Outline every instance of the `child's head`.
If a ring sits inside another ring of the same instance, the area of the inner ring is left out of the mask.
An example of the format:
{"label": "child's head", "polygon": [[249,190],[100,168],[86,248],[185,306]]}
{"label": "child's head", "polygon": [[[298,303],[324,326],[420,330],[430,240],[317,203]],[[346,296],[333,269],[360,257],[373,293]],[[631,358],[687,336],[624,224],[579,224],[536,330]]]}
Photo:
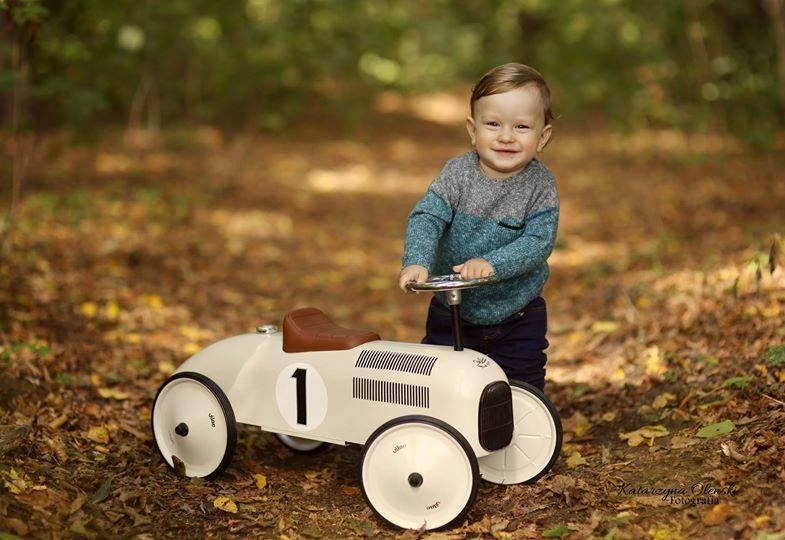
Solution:
{"label": "child's head", "polygon": [[486,175],[498,178],[505,178],[522,170],[548,142],[552,129],[551,123],[552,119],[550,91],[542,75],[531,67],[516,63],[508,63],[487,72],[474,87],[471,97],[471,114],[467,119],[467,127],[472,143],[479,155],[481,168]]}

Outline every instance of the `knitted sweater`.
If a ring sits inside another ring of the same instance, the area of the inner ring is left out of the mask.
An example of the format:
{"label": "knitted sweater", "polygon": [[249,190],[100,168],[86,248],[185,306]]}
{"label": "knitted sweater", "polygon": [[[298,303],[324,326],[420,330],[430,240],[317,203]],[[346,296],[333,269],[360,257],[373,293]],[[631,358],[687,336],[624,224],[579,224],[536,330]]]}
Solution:
{"label": "knitted sweater", "polygon": [[493,266],[495,275],[501,279],[500,283],[462,291],[462,317],[470,323],[488,325],[500,322],[520,310],[541,293],[549,273],[546,261],[552,250],[556,235],[559,206],[554,176],[545,165],[534,158],[521,172],[504,179],[491,179],[480,170],[477,152],[473,150],[448,161],[409,216],[404,246],[403,265],[420,264],[433,275],[453,273],[452,266],[463,263],[472,258],[484,258]]}

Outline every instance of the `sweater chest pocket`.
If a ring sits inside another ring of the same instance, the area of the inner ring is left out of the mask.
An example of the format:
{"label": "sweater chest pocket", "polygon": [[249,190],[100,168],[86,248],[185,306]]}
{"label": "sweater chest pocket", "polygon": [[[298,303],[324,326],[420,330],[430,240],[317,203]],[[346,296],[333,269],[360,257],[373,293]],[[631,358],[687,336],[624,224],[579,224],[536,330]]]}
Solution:
{"label": "sweater chest pocket", "polygon": [[517,219],[509,217],[505,217],[497,222],[495,229],[496,234],[495,235],[501,245],[507,244],[522,236],[525,226],[525,220],[521,219]]}

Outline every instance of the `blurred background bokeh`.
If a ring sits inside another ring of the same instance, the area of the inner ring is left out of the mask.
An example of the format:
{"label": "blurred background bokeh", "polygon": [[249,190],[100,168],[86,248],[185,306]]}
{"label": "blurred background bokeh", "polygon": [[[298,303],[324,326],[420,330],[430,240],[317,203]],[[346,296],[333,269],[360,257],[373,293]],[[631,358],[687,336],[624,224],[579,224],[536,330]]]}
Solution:
{"label": "blurred background bokeh", "polygon": [[385,90],[409,94],[470,84],[491,67],[514,59],[538,67],[553,87],[557,113],[565,123],[587,118],[627,129],[648,126],[674,126],[687,130],[726,129],[750,142],[766,145],[785,120],[785,11],[782,0],[669,0],[658,2],[614,0],[317,1],[283,0],[169,1],[141,0],[137,2],[1,0],[2,23],[0,91],[8,123],[16,95],[23,125],[44,128],[66,125],[92,133],[107,122],[165,126],[194,122],[276,130],[316,104],[342,111],[345,119],[358,122],[376,94]]}

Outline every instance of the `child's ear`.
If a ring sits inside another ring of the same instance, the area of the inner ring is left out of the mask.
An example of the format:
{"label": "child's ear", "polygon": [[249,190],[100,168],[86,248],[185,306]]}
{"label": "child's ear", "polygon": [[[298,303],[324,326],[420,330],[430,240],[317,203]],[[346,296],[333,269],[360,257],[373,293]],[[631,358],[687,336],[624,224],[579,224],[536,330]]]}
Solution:
{"label": "child's ear", "polygon": [[466,120],[466,127],[473,147],[475,144],[475,139],[476,135],[475,130],[475,124],[474,120],[472,116],[468,116]]}
{"label": "child's ear", "polygon": [[552,132],[552,125],[548,123],[543,129],[538,143],[537,152],[542,151],[547,145],[550,139]]}

